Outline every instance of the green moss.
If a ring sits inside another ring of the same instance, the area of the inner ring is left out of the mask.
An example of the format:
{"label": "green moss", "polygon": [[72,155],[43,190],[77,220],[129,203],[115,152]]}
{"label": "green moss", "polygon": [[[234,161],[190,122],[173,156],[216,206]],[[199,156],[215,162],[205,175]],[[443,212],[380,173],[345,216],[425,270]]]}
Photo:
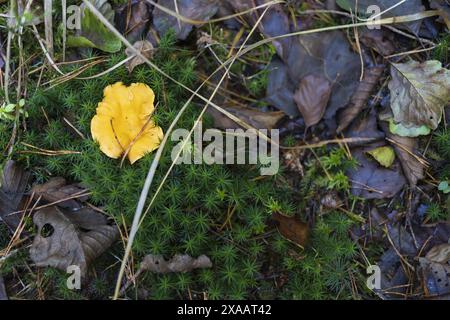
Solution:
{"label": "green moss", "polygon": [[[148,290],[152,299],[175,298],[188,298],[188,291],[205,292],[209,299],[242,299],[266,297],[269,293],[275,298],[348,298],[350,294],[349,272],[353,267],[354,246],[347,234],[352,222],[345,216],[336,212],[317,218],[310,246],[304,252],[274,231],[270,216],[275,211],[303,218],[303,209],[318,190],[331,184],[317,162],[310,161],[298,192],[282,181],[283,171],[275,177],[260,179],[258,166],[187,165],[175,166],[138,232],[133,249],[135,263],[147,254],[163,254],[167,259],[178,253],[187,253],[193,256],[204,254],[210,257],[213,263],[213,269],[195,271],[189,274],[145,275],[138,281],[138,285]],[[126,163],[120,168],[120,161],[106,157],[90,137],[90,123],[105,86],[120,80],[125,83],[144,82],[151,86],[159,103],[156,114],[158,124],[166,130],[188,97],[188,93],[147,66],[141,65],[130,75],[123,66],[102,77],[89,80],[72,80],[50,90],[36,89],[33,82],[29,82],[29,92],[35,92],[28,100],[27,130],[19,132],[19,139],[14,147],[16,151],[31,151],[21,141],[43,149],[78,151],[76,154],[52,157],[35,154],[14,152],[14,158],[30,169],[36,182],[44,182],[51,176],[60,175],[74,181],[79,181],[92,191],[91,202],[101,207],[118,221],[123,221],[130,227],[138,198],[154,154],[149,154],[132,166]],[[109,297],[112,293],[119,265],[111,261],[112,254],[101,258],[96,262],[95,269],[108,274],[92,280],[86,290],[77,293],[65,288],[65,273],[47,271],[53,298],[66,298]],[[194,88],[198,78],[195,73],[196,63],[187,50],[174,50],[175,37],[171,33],[161,40],[160,48],[153,61],[166,72],[187,86]],[[341,149],[322,159],[333,176],[334,187],[347,191],[349,182],[339,175],[350,163]],[[151,194],[153,193],[171,164],[170,154],[174,143],[169,142],[157,172]],[[179,122],[179,127],[189,129],[201,110],[193,103]],[[103,65],[92,68],[84,75],[93,75],[113,66],[125,58],[123,54],[115,54]],[[0,123],[6,130],[0,130],[0,143],[5,146],[9,138],[7,124]],[[82,138],[62,120],[67,118],[87,139]],[[287,284],[278,287],[273,280],[280,276],[288,278]],[[112,248],[114,256],[123,256],[122,245]],[[68,72],[78,66],[65,66],[63,71]],[[137,295],[131,287],[128,292],[131,298]]]}

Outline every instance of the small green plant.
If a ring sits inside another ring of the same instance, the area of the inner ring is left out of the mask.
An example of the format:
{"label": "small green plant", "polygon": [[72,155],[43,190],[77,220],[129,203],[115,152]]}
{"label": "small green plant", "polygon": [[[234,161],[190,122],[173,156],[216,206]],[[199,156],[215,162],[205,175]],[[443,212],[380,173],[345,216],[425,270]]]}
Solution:
{"label": "small green plant", "polygon": [[433,222],[442,221],[446,219],[447,217],[448,216],[446,211],[437,203],[430,203],[427,209],[426,214],[427,212],[427,217]]}
{"label": "small green plant", "polygon": [[17,104],[9,103],[8,105],[5,101],[3,104],[0,108],[0,120],[13,121],[16,119],[16,112],[25,116],[26,117],[28,117],[28,113],[26,112],[24,108],[25,104],[25,100],[21,98]]}
{"label": "small green plant", "polygon": [[450,41],[450,35],[446,33],[446,35],[442,37],[440,41],[434,51],[434,58],[441,61],[445,63],[447,62],[449,57]]}
{"label": "small green plant", "polygon": [[440,182],[440,183],[438,187],[438,190],[445,194],[449,194],[450,192],[450,190],[449,181],[444,181]]}

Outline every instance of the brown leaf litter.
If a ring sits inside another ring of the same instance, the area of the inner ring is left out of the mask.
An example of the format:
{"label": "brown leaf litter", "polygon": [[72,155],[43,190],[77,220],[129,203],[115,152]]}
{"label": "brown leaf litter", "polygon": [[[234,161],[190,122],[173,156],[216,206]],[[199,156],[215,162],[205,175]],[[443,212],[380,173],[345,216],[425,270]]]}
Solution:
{"label": "brown leaf litter", "polygon": [[[33,215],[33,222],[39,227],[30,250],[30,257],[38,267],[51,266],[66,271],[68,267],[74,265],[79,267],[83,276],[86,276],[88,267],[94,260],[108,249],[118,238],[119,232],[116,226],[111,224],[103,215],[91,209],[83,209],[73,212],[65,212],[59,208],[55,206],[40,210]],[[50,235],[44,234],[45,231],[50,231]]]}
{"label": "brown leaf litter", "polygon": [[277,222],[277,226],[278,230],[282,236],[291,241],[302,247],[306,246],[309,236],[309,228],[306,223],[302,222],[299,218],[295,217],[289,217],[276,212],[272,214],[272,219]]}

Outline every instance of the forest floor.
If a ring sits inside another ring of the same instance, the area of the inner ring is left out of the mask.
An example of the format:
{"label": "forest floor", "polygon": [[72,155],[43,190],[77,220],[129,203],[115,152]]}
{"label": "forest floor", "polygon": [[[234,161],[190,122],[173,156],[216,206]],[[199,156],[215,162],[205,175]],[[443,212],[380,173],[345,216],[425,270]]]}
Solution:
{"label": "forest floor", "polygon": [[450,93],[450,5],[448,0],[273,0],[70,0],[64,1],[0,0],[0,150],[0,299],[321,299],[450,299]]}

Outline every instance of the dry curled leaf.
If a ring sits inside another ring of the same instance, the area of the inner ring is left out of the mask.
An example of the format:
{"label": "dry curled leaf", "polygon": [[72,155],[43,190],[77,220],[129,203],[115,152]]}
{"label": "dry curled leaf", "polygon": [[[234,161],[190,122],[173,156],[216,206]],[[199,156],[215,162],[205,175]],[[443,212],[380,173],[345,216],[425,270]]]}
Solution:
{"label": "dry curled leaf", "polygon": [[7,225],[10,230],[15,231],[20,221],[21,216],[16,214],[10,216],[10,213],[17,211],[25,192],[30,174],[14,161],[10,160],[6,162],[6,163],[3,169],[2,176],[0,182],[1,186],[0,191],[0,219]]}
{"label": "dry curled leaf", "polygon": [[294,95],[295,102],[305,121],[306,126],[309,127],[318,124],[323,116],[327,105],[330,98],[332,86],[329,80],[324,76],[317,74],[311,74],[304,77],[300,82],[299,86]]}
{"label": "dry curled leaf", "polygon": [[417,153],[418,140],[410,137],[402,137],[391,133],[384,124],[383,129],[384,127],[387,137],[390,141],[395,150],[395,152],[401,164],[404,174],[411,186],[416,186],[418,181],[424,178],[424,173],[425,161],[419,162],[420,156],[416,155]]}
{"label": "dry curled leaf", "polygon": [[419,258],[419,260],[422,270],[424,276],[425,290],[428,295],[444,295],[450,293],[450,244],[446,243],[433,247],[427,254],[425,258]]}
{"label": "dry curled leaf", "polygon": [[389,30],[381,29],[376,29],[370,30],[368,29],[361,34],[360,39],[361,43],[367,47],[371,48],[378,52],[381,56],[388,56],[393,54],[396,50],[394,43],[394,39],[393,35]]}
{"label": "dry curled leaf", "polygon": [[447,263],[450,259],[450,244],[448,243],[444,244],[438,245],[434,247],[427,253],[426,258],[431,261],[439,263]]}
{"label": "dry curled leaf", "polygon": [[366,103],[369,99],[372,92],[375,88],[384,71],[385,67],[384,65],[380,66],[376,66],[365,70],[364,77],[362,81],[359,84],[349,103],[345,109],[339,114],[339,124],[337,132],[341,132],[345,130],[358,115],[359,115],[366,105]]}
{"label": "dry curled leaf", "polygon": [[[146,40],[142,40],[144,41],[138,41],[132,46],[146,58],[150,60],[152,59],[154,52],[154,48],[152,44],[148,41]],[[134,68],[140,65],[145,63],[145,61],[140,57],[136,55],[135,54],[130,48],[128,48],[124,51],[128,58],[134,56],[131,60],[126,63],[127,68],[130,73],[134,70]]]}
{"label": "dry curled leaf", "polygon": [[[63,200],[75,195],[84,193],[82,192],[87,190],[79,184],[75,184],[67,185],[65,179],[61,177],[51,178],[47,183],[41,185],[37,185],[33,186],[31,192],[34,193],[36,198],[40,197],[44,200],[51,203]],[[64,208],[77,209],[81,208],[81,204],[75,200],[86,201],[87,199],[86,195],[78,198],[71,199],[58,203],[57,205]]]}
{"label": "dry curled leaf", "polygon": [[[89,265],[100,255],[107,250],[118,237],[119,232],[115,225],[110,225],[105,217],[98,212],[88,209],[70,212],[63,212],[58,207],[54,206],[37,211],[32,219],[38,228],[38,230],[30,250],[30,257],[38,267],[51,266],[66,271],[68,266],[74,265],[79,267],[82,275],[85,276]],[[50,235],[45,233],[50,231]]]}
{"label": "dry curled leaf", "polygon": [[391,73],[392,79],[389,84],[389,88],[391,93],[391,108],[394,115],[394,120],[406,127],[419,127],[424,125],[432,129],[436,129],[440,123],[443,113],[444,107],[448,104],[450,97],[450,71],[442,67],[441,61],[431,60],[422,63],[415,61],[399,64],[393,64],[391,68]]}
{"label": "dry curled leaf", "polygon": [[[266,129],[270,130],[276,127],[276,124],[285,116],[283,112],[263,112],[253,108],[236,106],[230,106],[225,108],[226,110],[254,128],[259,129]],[[214,120],[214,126],[219,129],[236,129],[241,128],[236,122],[217,110],[209,107],[208,112]]]}
{"label": "dry curled leaf", "polygon": [[121,82],[105,87],[103,101],[98,104],[97,112],[91,122],[91,131],[93,139],[99,143],[101,151],[110,157],[116,159],[125,154],[132,164],[147,154],[158,148],[163,137],[163,131],[158,125],[157,127],[151,118],[154,111],[154,102],[155,96],[152,90],[146,84],[140,83],[134,83],[130,86],[126,86]]}
{"label": "dry curled leaf", "polygon": [[302,222],[301,220],[296,217],[290,217],[277,213],[273,213],[271,218],[277,222],[277,227],[281,235],[291,241],[303,247],[305,247],[309,237],[309,228],[306,223]]}
{"label": "dry curled leaf", "polygon": [[212,264],[210,260],[206,255],[202,255],[195,259],[190,256],[186,254],[182,255],[178,254],[168,261],[164,259],[164,257],[160,255],[154,255],[150,254],[145,256],[142,262],[140,267],[141,271],[150,271],[150,272],[163,274],[170,273],[182,273],[189,272],[195,269],[207,268],[211,268]]}

